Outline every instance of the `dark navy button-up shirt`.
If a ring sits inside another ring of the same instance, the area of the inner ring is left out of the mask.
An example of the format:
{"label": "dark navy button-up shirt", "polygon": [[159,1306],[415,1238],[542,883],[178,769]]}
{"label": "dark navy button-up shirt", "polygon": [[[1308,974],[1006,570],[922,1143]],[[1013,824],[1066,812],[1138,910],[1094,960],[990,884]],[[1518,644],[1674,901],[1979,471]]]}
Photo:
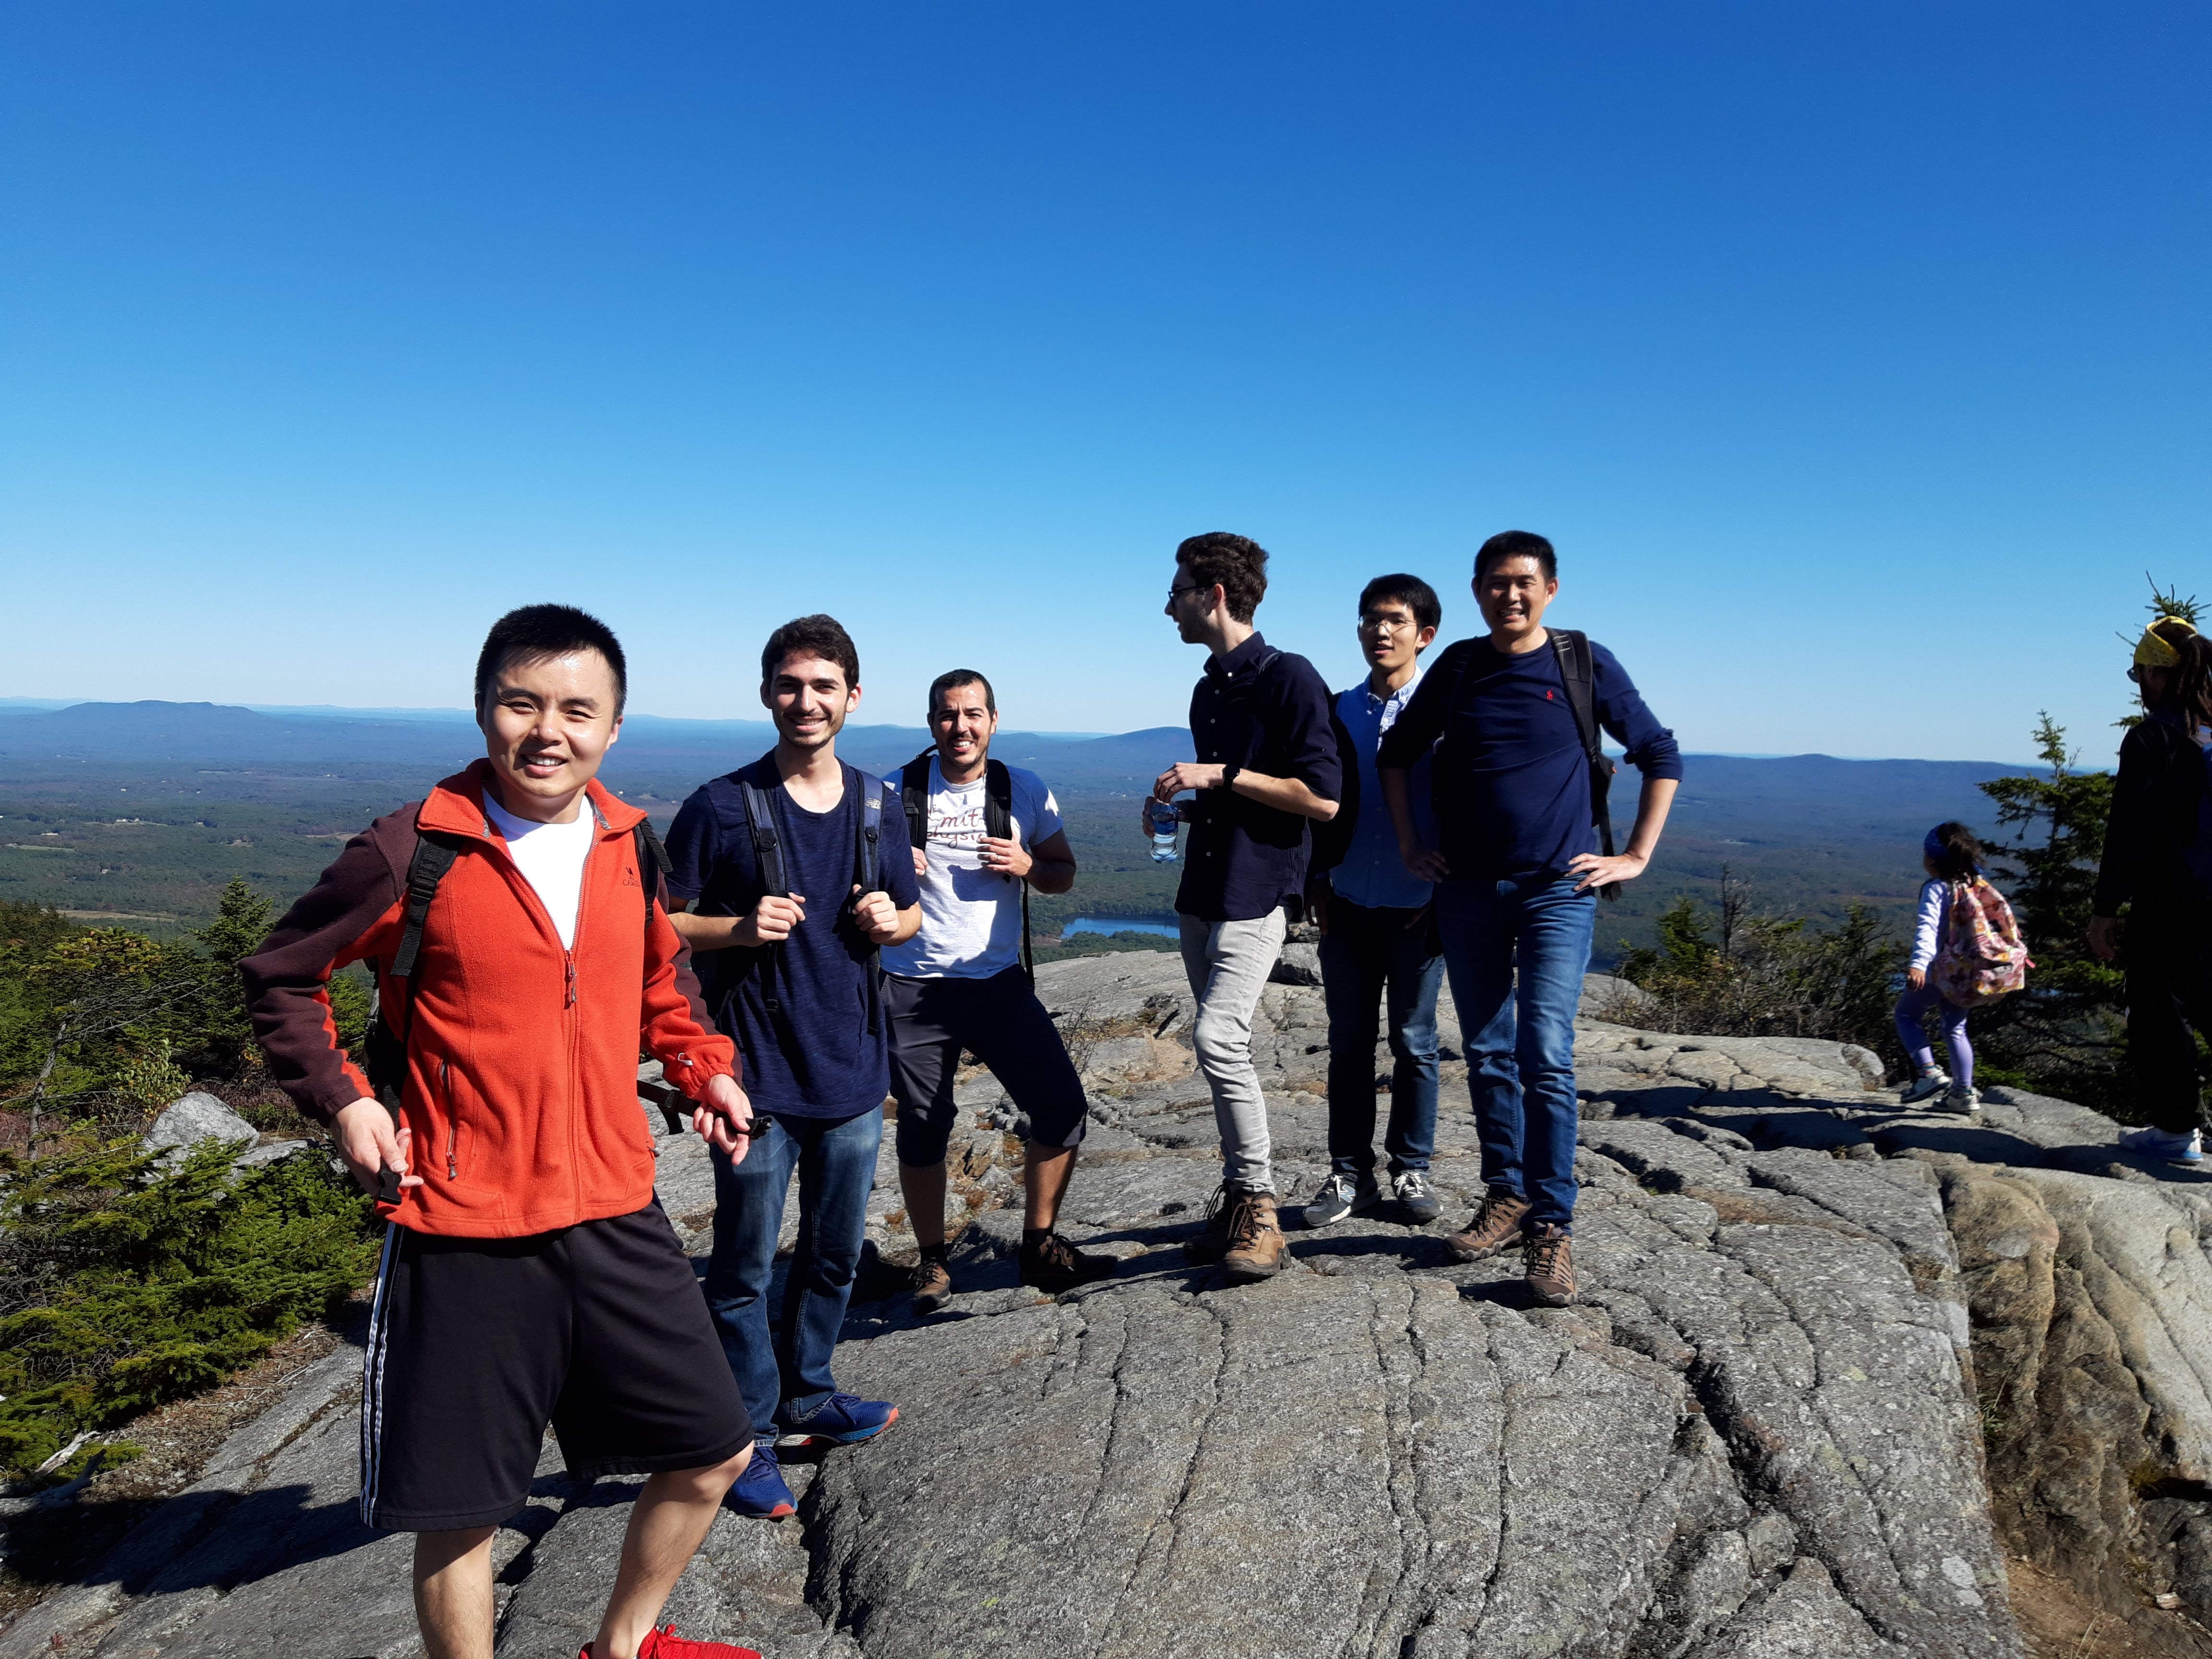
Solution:
{"label": "dark navy button-up shirt", "polygon": [[[1331,720],[1331,695],[1314,666],[1303,656],[1273,650],[1256,631],[1225,658],[1211,658],[1192,697],[1190,721],[1196,757],[1200,763],[1234,764],[1270,777],[1298,779],[1323,800],[1341,799],[1341,764]],[[1303,894],[1308,856],[1308,820],[1224,788],[1200,791],[1193,805],[1185,869],[1176,899],[1177,912],[1208,921],[1256,920]]]}

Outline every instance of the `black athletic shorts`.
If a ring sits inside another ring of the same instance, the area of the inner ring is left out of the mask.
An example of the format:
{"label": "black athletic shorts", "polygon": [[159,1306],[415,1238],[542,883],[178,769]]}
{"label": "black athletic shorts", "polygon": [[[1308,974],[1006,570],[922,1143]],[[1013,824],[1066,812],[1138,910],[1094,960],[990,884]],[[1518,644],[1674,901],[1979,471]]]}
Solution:
{"label": "black athletic shorts", "polygon": [[1086,1127],[1086,1096],[1060,1035],[1018,967],[987,979],[909,978],[885,973],[882,1004],[890,1021],[890,1085],[897,1106],[895,1146],[900,1164],[923,1168],[943,1162],[956,1115],[953,1087],[963,1048],[981,1059],[1031,1122],[1030,1138],[1044,1145],[1072,1147],[1081,1143]]}
{"label": "black athletic shorts", "polygon": [[526,1504],[549,1420],[570,1472],[586,1476],[684,1469],[716,1465],[752,1443],[753,1430],[690,1265],[658,1203],[626,1216],[584,1223],[559,1231],[511,1239],[453,1238],[390,1227],[380,1266],[364,1369],[362,1426],[362,1519],[378,1528],[422,1532],[495,1525]]}

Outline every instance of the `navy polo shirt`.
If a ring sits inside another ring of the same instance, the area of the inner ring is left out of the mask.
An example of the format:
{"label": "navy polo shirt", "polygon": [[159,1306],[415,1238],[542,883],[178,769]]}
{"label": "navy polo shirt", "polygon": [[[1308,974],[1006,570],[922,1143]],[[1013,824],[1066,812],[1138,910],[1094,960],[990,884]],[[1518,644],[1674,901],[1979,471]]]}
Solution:
{"label": "navy polo shirt", "polygon": [[[1555,653],[1550,646],[1517,655],[1501,653],[1484,637],[1454,642],[1427,671],[1415,696],[1380,744],[1378,766],[1408,769],[1434,749],[1432,789],[1449,877],[1456,880],[1518,880],[1562,874],[1577,854],[1598,852],[1587,758]],[[1592,641],[1594,701],[1600,726],[1626,749],[1626,758],[1648,778],[1682,778],[1681,760],[1674,736],[1656,721],[1613,653]]]}
{"label": "navy polo shirt", "polygon": [[[670,894],[678,901],[698,901],[699,914],[726,916],[747,915],[763,896],[757,856],[739,779],[754,781],[774,802],[787,890],[805,897],[805,919],[780,946],[697,952],[691,960],[718,1025],[738,1044],[742,1058],[742,1084],[757,1109],[788,1115],[840,1120],[879,1106],[889,1091],[887,1020],[878,1014],[875,1034],[867,1031],[876,948],[850,922],[846,906],[858,877],[861,773],[844,764],[842,799],[828,813],[815,813],[797,804],[783,787],[772,754],[696,790],[679,810],[666,838]],[[879,830],[877,885],[902,910],[920,902],[907,823],[899,798],[886,788]],[[767,1006],[771,979],[782,1012],[774,1015]]]}
{"label": "navy polo shirt", "polygon": [[[1190,725],[1198,762],[1236,764],[1267,776],[1298,779],[1322,799],[1334,802],[1342,796],[1341,762],[1331,720],[1331,695],[1314,666],[1301,655],[1274,651],[1256,631],[1224,658],[1211,658],[1191,699]],[[1309,820],[1221,787],[1197,792],[1176,908],[1179,913],[1209,921],[1255,920],[1302,896],[1309,854]]]}

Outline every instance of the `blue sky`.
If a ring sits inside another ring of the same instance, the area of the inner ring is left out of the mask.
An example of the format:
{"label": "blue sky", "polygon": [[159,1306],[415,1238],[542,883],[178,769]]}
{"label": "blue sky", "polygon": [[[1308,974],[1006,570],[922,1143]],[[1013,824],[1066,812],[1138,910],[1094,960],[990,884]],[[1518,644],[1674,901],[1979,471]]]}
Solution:
{"label": "blue sky", "polygon": [[2212,594],[2212,12],[2199,5],[932,5],[17,3],[0,14],[0,576],[9,625],[0,694],[395,706],[459,703],[482,629],[507,605],[556,597],[600,611],[629,646],[635,707],[662,714],[749,716],[765,631],[798,611],[832,610],[860,641],[868,720],[914,720],[929,676],[957,662],[989,672],[1015,726],[1105,731],[1181,720],[1199,660],[1158,614],[1176,541],[1200,529],[1243,530],[1275,555],[1261,627],[1346,683],[1359,582],[1403,567],[1445,592],[1447,638],[1474,628],[1465,583],[1474,547],[1499,527],[1540,529],[1562,549],[1561,621],[1612,644],[1689,749],[2018,759],[2039,707],[2109,754],[2146,571]]}

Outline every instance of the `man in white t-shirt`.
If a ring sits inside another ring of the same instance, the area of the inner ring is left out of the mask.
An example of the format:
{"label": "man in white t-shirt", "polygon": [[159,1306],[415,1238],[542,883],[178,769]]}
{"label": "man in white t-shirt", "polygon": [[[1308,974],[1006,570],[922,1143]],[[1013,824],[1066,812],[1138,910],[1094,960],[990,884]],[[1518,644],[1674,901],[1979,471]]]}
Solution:
{"label": "man in white t-shirt", "polygon": [[921,1250],[912,1284],[916,1314],[936,1312],[951,1294],[945,1231],[946,1148],[956,1114],[953,1087],[963,1048],[981,1059],[1030,1122],[1024,1153],[1025,1224],[1018,1264],[1021,1282],[1054,1293],[1112,1273],[1114,1258],[1079,1253],[1054,1230],[1085,1130],[1087,1100],[1058,1032],[1034,992],[1024,959],[1024,884],[1051,895],[1071,889],[1077,868],[1054,797],[1036,774],[988,759],[998,719],[994,691],[981,672],[957,669],[939,677],[930,689],[929,721],[936,748],[885,780],[907,802],[922,911],[921,927],[908,941],[881,950],[902,1189]]}

